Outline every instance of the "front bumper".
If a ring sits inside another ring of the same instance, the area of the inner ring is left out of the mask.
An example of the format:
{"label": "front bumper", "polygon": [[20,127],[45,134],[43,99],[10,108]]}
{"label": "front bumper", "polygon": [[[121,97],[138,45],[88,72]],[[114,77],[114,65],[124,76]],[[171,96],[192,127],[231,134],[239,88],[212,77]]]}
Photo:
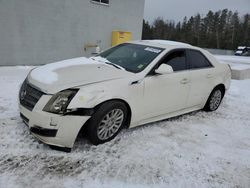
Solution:
{"label": "front bumper", "polygon": [[49,145],[67,148],[72,148],[79,132],[84,124],[86,123],[90,116],[74,116],[68,115],[66,116],[49,113],[38,109],[36,107],[31,111],[27,109],[21,105],[19,105],[21,117],[25,123],[29,128],[32,134],[41,141]]}

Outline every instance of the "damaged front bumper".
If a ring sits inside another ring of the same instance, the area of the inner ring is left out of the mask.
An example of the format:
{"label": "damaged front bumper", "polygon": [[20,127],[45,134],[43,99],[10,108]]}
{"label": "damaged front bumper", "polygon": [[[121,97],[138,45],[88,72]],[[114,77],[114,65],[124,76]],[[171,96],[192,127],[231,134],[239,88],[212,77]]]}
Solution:
{"label": "damaged front bumper", "polygon": [[54,114],[42,111],[35,108],[31,111],[27,109],[21,105],[19,105],[20,111],[20,115],[23,120],[30,130],[33,135],[41,141],[49,145],[55,146],[63,148],[72,148],[77,137],[79,132],[84,125],[91,116],[69,115],[65,115],[67,116],[62,115]]}

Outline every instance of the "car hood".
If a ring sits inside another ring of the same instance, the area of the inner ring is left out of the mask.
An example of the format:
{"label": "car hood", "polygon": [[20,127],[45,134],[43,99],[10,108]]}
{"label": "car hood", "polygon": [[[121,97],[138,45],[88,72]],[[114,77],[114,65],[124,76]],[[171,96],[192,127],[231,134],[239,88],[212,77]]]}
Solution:
{"label": "car hood", "polygon": [[28,76],[28,82],[34,86],[40,89],[46,93],[53,94],[62,90],[74,87],[87,85],[89,84],[98,83],[111,80],[120,79],[127,77],[133,76],[135,74],[122,70],[116,68],[111,65],[108,65],[97,60],[81,57],[83,58],[77,58],[63,61],[46,65],[33,69]]}

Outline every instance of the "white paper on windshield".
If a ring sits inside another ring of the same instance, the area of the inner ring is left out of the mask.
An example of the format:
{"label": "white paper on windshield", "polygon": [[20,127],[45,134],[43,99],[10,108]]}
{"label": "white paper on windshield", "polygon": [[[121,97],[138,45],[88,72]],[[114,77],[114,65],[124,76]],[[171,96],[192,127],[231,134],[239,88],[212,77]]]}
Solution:
{"label": "white paper on windshield", "polygon": [[157,49],[149,47],[148,47],[143,50],[148,51],[155,53],[157,53],[157,54],[161,52],[162,50]]}

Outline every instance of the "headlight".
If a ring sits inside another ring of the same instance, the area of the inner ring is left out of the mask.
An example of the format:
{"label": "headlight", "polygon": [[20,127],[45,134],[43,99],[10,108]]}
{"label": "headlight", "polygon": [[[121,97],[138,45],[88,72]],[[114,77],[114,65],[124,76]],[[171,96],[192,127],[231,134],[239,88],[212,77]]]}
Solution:
{"label": "headlight", "polygon": [[53,96],[52,97],[46,105],[43,110],[44,111],[52,113],[60,114],[64,114],[66,111],[67,107],[77,92],[79,90],[75,89],[65,90],[58,93]]}

